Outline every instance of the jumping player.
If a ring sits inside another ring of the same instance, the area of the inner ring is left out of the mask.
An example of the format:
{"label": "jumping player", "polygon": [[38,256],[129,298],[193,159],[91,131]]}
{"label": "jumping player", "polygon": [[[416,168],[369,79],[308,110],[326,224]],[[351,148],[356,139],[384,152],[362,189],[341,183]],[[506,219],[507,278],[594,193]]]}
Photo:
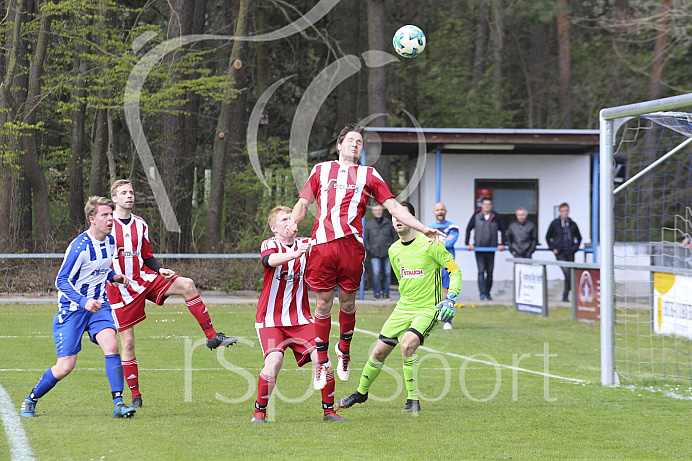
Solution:
{"label": "jumping player", "polygon": [[138,363],[135,356],[135,339],[133,327],[146,318],[145,303],[147,299],[161,306],[169,295],[182,295],[188,308],[199,324],[207,338],[207,346],[211,349],[234,344],[238,338],[228,337],[214,329],[207,309],[198,292],[192,279],[177,276],[173,270],[163,268],[153,255],[148,236],[148,224],[140,217],[131,213],[134,203],[134,191],[129,180],[118,180],[113,183],[111,190],[112,199],[115,204],[114,221],[112,233],[117,245],[117,255],[113,262],[113,268],[117,274],[126,274],[131,281],[129,287],[108,287],[107,293],[121,338],[123,366],[125,377],[132,394],[132,407],[142,407],[142,397],[139,387],[139,378]]}
{"label": "jumping player", "polygon": [[[269,214],[268,221],[271,229],[275,236],[264,241],[261,248],[261,258],[264,269],[264,283],[257,307],[256,326],[264,357],[264,366],[259,376],[253,423],[266,423],[266,408],[284,359],[284,351],[288,348],[292,349],[297,362],[300,367],[311,361],[318,361],[315,346],[314,321],[310,313],[307,287],[304,280],[304,271],[309,257],[310,239],[287,236],[285,230],[291,216],[291,209],[284,206],[277,206]],[[334,393],[335,383],[333,370],[329,369],[326,374],[327,382],[322,391],[323,421],[348,421],[334,412]]]}
{"label": "jumping player", "polygon": [[[401,239],[389,247],[389,256],[399,281],[400,298],[394,310],[383,326],[374,349],[363,370],[357,391],[338,401],[337,408],[348,408],[357,403],[361,403],[367,401],[369,388],[378,376],[384,364],[385,360],[400,341],[403,360],[403,370],[408,396],[402,412],[420,412],[419,391],[419,360],[415,352],[434,329],[438,321],[446,322],[453,318],[455,311],[455,300],[461,288],[461,272],[451,255],[441,243],[430,245],[426,238],[394,217],[393,224]],[[449,272],[450,285],[447,297],[443,300],[441,285],[441,271],[443,267]],[[403,203],[413,215],[415,211],[411,204]]]}
{"label": "jumping player", "polygon": [[84,332],[88,332],[90,340],[102,348],[105,356],[105,367],[114,404],[113,418],[127,418],[133,416],[136,410],[124,405],[122,395],[124,389],[122,364],[118,349],[115,326],[105,291],[106,281],[115,282],[127,287],[129,282],[126,276],[114,272],[110,267],[116,249],[115,240],[110,234],[113,223],[113,203],[105,197],[91,196],[85,206],[85,213],[90,228],[73,240],[67,250],[56,280],[58,291],[58,310],[53,321],[53,335],[56,346],[58,358],[55,365],[46,370],[34,388],[21,405],[20,416],[25,417],[35,417],[36,402],[74,369]]}
{"label": "jumping player", "polygon": [[298,224],[304,220],[310,204],[317,200],[317,214],[312,232],[314,242],[305,275],[306,281],[316,294],[315,325],[317,356],[319,362],[316,367],[314,387],[321,390],[326,384],[326,374],[331,365],[328,353],[334,288],[338,285],[340,310],[339,314],[340,340],[335,349],[338,358],[337,373],[341,380],[345,381],[349,378],[350,345],[356,321],[356,309],[355,300],[364,268],[365,252],[362,241],[362,219],[365,214],[368,201],[371,196],[388,209],[389,213],[408,226],[430,237],[445,236],[441,232],[423,225],[395,200],[388,186],[373,167],[357,165],[362,153],[364,128],[356,124],[348,124],[341,131],[337,140],[338,160],[323,162],[314,166],[293,210],[287,230],[290,235],[296,235]]}

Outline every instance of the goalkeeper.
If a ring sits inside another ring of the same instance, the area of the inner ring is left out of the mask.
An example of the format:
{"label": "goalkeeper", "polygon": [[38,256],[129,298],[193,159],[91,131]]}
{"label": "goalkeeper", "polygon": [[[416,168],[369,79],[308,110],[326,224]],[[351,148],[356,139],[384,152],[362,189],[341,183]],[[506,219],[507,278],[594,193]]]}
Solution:
{"label": "goalkeeper", "polygon": [[[408,396],[402,412],[416,412],[420,410],[419,393],[419,360],[416,354],[417,349],[434,329],[439,321],[444,322],[450,321],[455,313],[455,299],[461,288],[461,272],[451,255],[439,241],[431,242],[426,236],[407,226],[395,218],[391,218],[400,239],[389,247],[389,257],[399,281],[400,300],[383,326],[374,349],[363,370],[357,391],[337,401],[337,409],[347,408],[367,400],[370,387],[379,374],[385,361],[396,345],[400,342],[403,361],[403,370]],[[450,277],[450,284],[447,298],[442,300],[441,268],[447,269]],[[415,216],[414,207],[408,202],[401,203]]]}

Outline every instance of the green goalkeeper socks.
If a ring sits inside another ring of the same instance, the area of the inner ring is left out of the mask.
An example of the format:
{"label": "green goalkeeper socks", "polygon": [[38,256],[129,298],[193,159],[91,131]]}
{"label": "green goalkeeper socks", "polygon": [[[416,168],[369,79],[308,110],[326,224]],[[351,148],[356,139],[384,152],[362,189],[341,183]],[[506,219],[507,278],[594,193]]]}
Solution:
{"label": "green goalkeeper socks", "polygon": [[419,400],[419,371],[420,371],[418,355],[414,355],[411,357],[403,359],[403,372],[408,395],[408,399],[415,400]]}
{"label": "green goalkeeper socks", "polygon": [[360,380],[359,386],[356,390],[361,394],[367,394],[371,385],[378,376],[384,364],[383,362],[379,362],[375,361],[371,358],[369,358],[365,366],[361,375]]}

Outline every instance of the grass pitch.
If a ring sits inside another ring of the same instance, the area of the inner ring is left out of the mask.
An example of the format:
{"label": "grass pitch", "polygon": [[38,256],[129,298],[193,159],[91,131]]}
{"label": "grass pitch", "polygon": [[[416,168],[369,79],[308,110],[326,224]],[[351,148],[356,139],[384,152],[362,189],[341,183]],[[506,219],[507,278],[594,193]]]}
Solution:
{"label": "grass pitch", "polygon": [[[74,371],[37,403],[37,418],[20,420],[35,459],[207,459],[216,456],[238,459],[376,459],[387,458],[410,459],[692,459],[690,444],[692,400],[674,398],[644,389],[606,388],[600,386],[599,325],[575,322],[569,309],[552,309],[548,318],[517,313],[511,308],[499,306],[459,309],[452,331],[436,330],[419,352],[421,367],[422,412],[415,414],[400,413],[406,399],[399,348],[394,350],[366,402],[340,412],[350,423],[323,423],[319,392],[311,390],[311,369],[299,369],[288,352],[269,409],[270,425],[250,424],[256,392],[256,379],[263,362],[254,327],[254,306],[209,306],[217,330],[242,338],[238,345],[211,353],[203,344],[201,330],[182,303],[162,307],[148,305],[148,319],[135,328],[143,406],[131,420],[112,419],[112,406],[101,349],[85,340]],[[14,413],[45,369],[56,362],[51,330],[54,305],[0,305],[0,384],[10,396]],[[347,384],[337,380],[336,399],[353,392],[376,335],[392,307],[359,306],[357,329],[353,342],[351,378]],[[0,434],[0,459],[12,459],[10,437],[17,432],[9,429]],[[332,327],[332,345],[338,336],[338,327]]]}

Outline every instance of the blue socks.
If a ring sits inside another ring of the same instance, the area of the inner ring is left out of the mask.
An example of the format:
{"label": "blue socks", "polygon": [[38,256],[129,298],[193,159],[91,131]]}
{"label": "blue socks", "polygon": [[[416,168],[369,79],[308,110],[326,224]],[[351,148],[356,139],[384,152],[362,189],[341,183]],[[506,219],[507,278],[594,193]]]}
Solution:
{"label": "blue socks", "polygon": [[123,401],[122,396],[124,385],[123,371],[120,354],[112,354],[110,355],[105,355],[105,364],[106,372],[114,402],[116,404]]}
{"label": "blue socks", "polygon": [[50,391],[59,381],[59,380],[54,377],[51,367],[44,372],[44,373],[30,394],[28,398],[34,401],[36,401]]}

